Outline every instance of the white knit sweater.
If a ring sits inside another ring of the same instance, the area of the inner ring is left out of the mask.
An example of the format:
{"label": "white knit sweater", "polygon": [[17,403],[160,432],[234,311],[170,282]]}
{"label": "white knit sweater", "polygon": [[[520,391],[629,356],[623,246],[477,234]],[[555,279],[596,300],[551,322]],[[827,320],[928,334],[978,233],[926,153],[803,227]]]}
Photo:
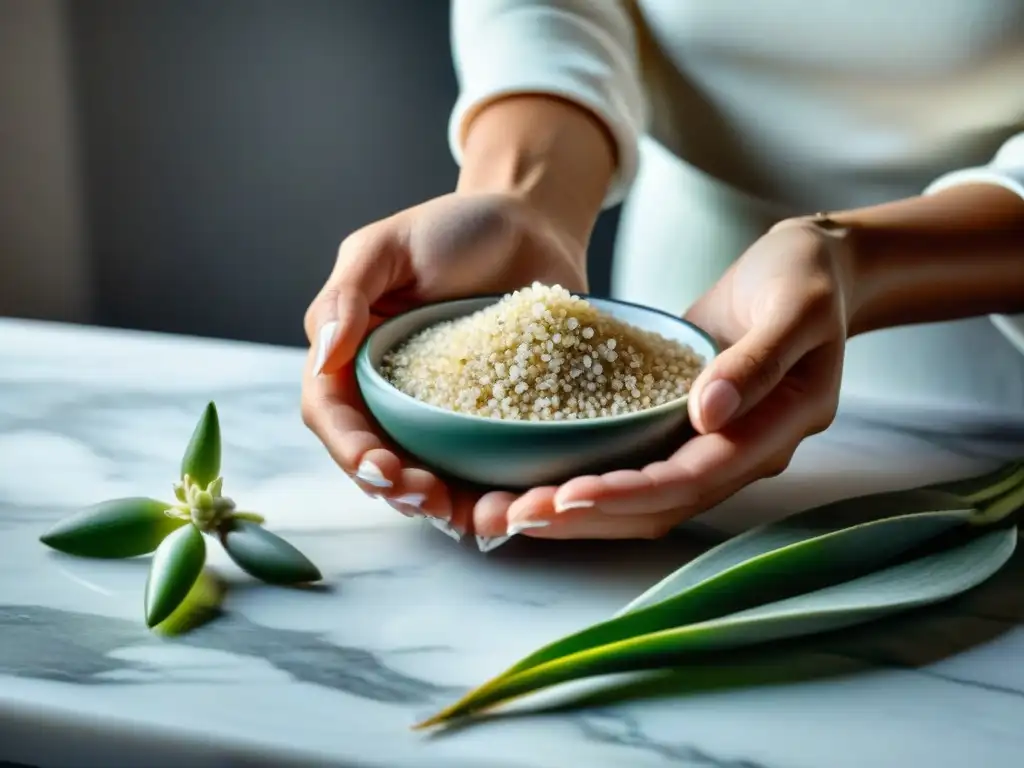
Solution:
{"label": "white knit sweater", "polygon": [[[617,246],[614,287],[618,295],[680,312],[715,281],[730,261],[780,216],[885,202],[972,180],[998,184],[1024,196],[1024,2],[1016,0],[776,0],[452,0],[453,56],[462,89],[450,123],[450,143],[459,161],[466,114],[482,103],[512,92],[554,93],[584,105],[605,121],[618,142],[619,168],[605,204],[625,201]],[[880,331],[851,341],[843,387],[854,396],[975,405],[987,411],[1024,413],[1024,358],[1013,354],[1010,341],[1024,352],[1024,317],[995,317],[1001,336],[985,318]]]}

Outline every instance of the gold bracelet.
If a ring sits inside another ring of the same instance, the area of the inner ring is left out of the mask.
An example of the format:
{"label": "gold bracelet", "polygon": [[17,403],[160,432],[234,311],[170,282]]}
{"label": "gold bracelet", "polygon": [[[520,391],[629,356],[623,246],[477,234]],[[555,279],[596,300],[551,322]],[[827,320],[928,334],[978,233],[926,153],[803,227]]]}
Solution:
{"label": "gold bracelet", "polygon": [[818,212],[811,216],[808,220],[812,223],[826,230],[843,229],[845,226],[836,221],[828,212]]}

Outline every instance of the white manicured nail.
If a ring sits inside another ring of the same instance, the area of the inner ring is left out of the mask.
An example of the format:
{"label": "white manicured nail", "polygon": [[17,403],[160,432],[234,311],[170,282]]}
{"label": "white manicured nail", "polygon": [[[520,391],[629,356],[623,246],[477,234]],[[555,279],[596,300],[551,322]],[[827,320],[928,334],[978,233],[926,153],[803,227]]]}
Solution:
{"label": "white manicured nail", "polygon": [[510,540],[511,536],[487,537],[477,535],[476,540],[478,548],[481,553],[486,553],[494,550],[501,546]]}
{"label": "white manicured nail", "polygon": [[320,375],[327,360],[327,357],[333,345],[338,326],[338,321],[331,321],[324,324],[318,332],[317,339],[317,351],[314,366],[315,375]]}
{"label": "white manicured nail", "polygon": [[522,521],[509,524],[507,530],[507,536],[511,537],[520,533],[526,530],[542,528],[546,527],[550,525],[549,521],[541,520],[533,520],[531,521]]}
{"label": "white manicured nail", "polygon": [[456,541],[461,543],[462,534],[447,521],[431,517],[424,518],[435,528]]}
{"label": "white manicured nail", "polygon": [[383,475],[382,471],[376,464],[369,460],[363,460],[359,466],[355,476],[359,480],[374,487],[381,488],[390,488],[393,484]]}
{"label": "white manicured nail", "polygon": [[571,500],[563,502],[555,502],[555,509],[556,513],[560,513],[576,509],[593,508],[595,505],[593,501],[580,499],[582,500]]}
{"label": "white manicured nail", "polygon": [[417,510],[400,505],[390,500],[386,500],[386,502],[391,508],[408,518],[415,518],[420,516]]}
{"label": "white manicured nail", "polygon": [[392,501],[398,504],[409,506],[417,509],[421,508],[426,498],[425,494],[419,493],[408,493],[394,498]]}

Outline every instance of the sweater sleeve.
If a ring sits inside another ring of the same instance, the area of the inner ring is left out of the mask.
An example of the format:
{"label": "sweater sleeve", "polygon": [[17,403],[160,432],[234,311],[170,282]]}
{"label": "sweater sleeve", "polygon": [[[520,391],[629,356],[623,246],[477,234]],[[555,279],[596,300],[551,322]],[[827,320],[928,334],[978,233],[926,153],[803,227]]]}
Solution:
{"label": "sweater sleeve", "polygon": [[[989,164],[978,167],[956,170],[941,176],[930,184],[925,191],[926,195],[961,184],[985,183],[999,185],[1017,194],[1024,200],[1024,133],[1018,133],[1004,143]],[[1024,314],[1020,315],[992,315],[991,320],[1015,347],[1024,354]],[[1020,257],[1024,269],[1024,249]]]}
{"label": "sweater sleeve", "polygon": [[1024,133],[1018,133],[1003,144],[989,164],[972,168],[960,169],[944,174],[930,184],[926,190],[926,194],[940,191],[960,184],[983,183],[996,184],[1016,193],[1024,199]]}
{"label": "sweater sleeve", "polygon": [[618,165],[604,202],[605,208],[622,201],[636,173],[638,164],[638,138],[644,127],[646,115],[638,64],[636,30],[622,0],[451,0],[452,52],[460,93],[449,122],[449,142],[455,160],[461,165],[465,130],[472,117],[489,102],[516,93],[541,93],[561,97],[589,110],[606,124],[617,145]]}

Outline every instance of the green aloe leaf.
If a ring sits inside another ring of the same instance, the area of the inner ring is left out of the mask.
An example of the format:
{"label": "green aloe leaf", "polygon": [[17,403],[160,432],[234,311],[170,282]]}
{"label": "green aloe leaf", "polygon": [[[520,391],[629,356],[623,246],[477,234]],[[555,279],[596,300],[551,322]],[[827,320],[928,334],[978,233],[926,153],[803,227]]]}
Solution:
{"label": "green aloe leaf", "polygon": [[[571,654],[635,636],[711,619],[822,588],[865,575],[890,563],[914,548],[976,518],[979,512],[961,496],[935,487],[866,495],[823,505],[755,529],[722,543],[669,576],[630,603],[613,618],[551,643],[512,666],[501,677],[506,677]],[[969,491],[976,498],[991,498],[1013,486],[1006,480],[1023,481],[1014,466],[957,484],[959,490]],[[1014,492],[997,499],[990,507],[1002,505],[1004,513],[1024,502],[1006,504]],[[1022,481],[1015,494],[1024,490]]]}
{"label": "green aloe leaf", "polygon": [[1019,484],[1002,495],[992,498],[984,504],[980,504],[978,513],[971,520],[972,524],[979,525],[989,525],[1000,522],[1024,507],[1024,470],[1019,474],[1020,480]]}
{"label": "green aloe leaf", "polygon": [[206,556],[205,540],[202,533],[191,523],[175,531],[165,538],[154,554],[145,590],[145,614],[147,626],[152,628],[166,620],[181,604],[191,591],[203,568]]}
{"label": "green aloe leaf", "polygon": [[[998,514],[990,516],[992,521],[1024,504],[1024,499],[1015,500],[1024,486],[1024,463],[1011,463],[987,474],[947,484],[851,497],[800,512],[778,521],[757,527],[723,542],[656,584],[619,611],[618,616],[648,607],[702,583],[753,558],[818,537],[871,522],[948,512],[961,519],[977,515],[982,502],[995,499],[1000,506],[990,505]],[[896,523],[912,538],[919,531],[922,541],[944,531],[936,519],[918,529],[916,520],[906,520],[913,528],[907,528],[904,521]],[[845,547],[851,556],[867,564],[873,555],[855,549],[860,544],[856,538],[831,542]],[[751,595],[752,604],[765,602],[756,595]],[[877,560],[866,569],[877,567]],[[883,551],[879,551],[884,558],[889,556]],[[854,545],[852,552],[847,545]]]}
{"label": "green aloe leaf", "polygon": [[214,402],[210,401],[207,405],[194,430],[181,462],[181,476],[189,475],[192,481],[205,488],[219,476],[221,460],[221,438],[218,413]]}
{"label": "green aloe leaf", "polygon": [[945,600],[979,585],[997,571],[1011,558],[1019,538],[1016,529],[1011,526],[984,531],[962,544],[872,573],[857,579],[704,622],[646,634],[563,657],[510,676],[502,676],[473,691],[457,703],[415,727],[423,728],[465,717],[495,705],[558,684],[594,676],[672,666],[687,654],[729,649],[836,630]]}
{"label": "green aloe leaf", "polygon": [[77,556],[97,558],[130,558],[153,552],[165,537],[182,526],[186,521],[166,514],[171,504],[144,497],[128,497],[101,502],[60,521],[39,538],[42,543],[56,550]]}
{"label": "green aloe leaf", "polygon": [[866,574],[892,562],[915,547],[967,522],[975,511],[957,497],[938,491],[913,490],[867,496],[834,502],[749,531],[720,544],[674,572],[626,606],[616,616],[547,645],[514,665],[504,675],[509,675],[585,649],[660,630],[706,620],[825,587]]}
{"label": "green aloe leaf", "polygon": [[252,576],[266,582],[276,584],[294,584],[316,582],[322,578],[320,571],[310,560],[291,544],[257,524],[244,519],[234,518],[221,534],[221,541],[227,553],[237,565]]}
{"label": "green aloe leaf", "polygon": [[[818,560],[818,577],[830,580],[851,578],[842,571],[866,572],[901,554],[911,547],[967,521],[976,510],[957,496],[939,490],[912,489],[843,499],[800,512],[774,522],[753,528],[726,541],[695,559],[643,593],[618,612],[621,616],[658,603],[667,597],[754,563],[778,565],[779,561],[768,556],[774,553],[802,553]],[[785,589],[808,590],[803,586],[809,574],[792,567],[787,559],[764,575]],[[753,605],[764,601],[760,595],[747,595]],[[759,581],[762,592],[768,585]],[[829,570],[835,571],[834,575],[823,576]]]}
{"label": "green aloe leaf", "polygon": [[991,473],[962,480],[928,486],[929,490],[937,490],[956,495],[975,506],[998,497],[1024,484],[1024,462],[1014,462],[1002,466]]}
{"label": "green aloe leaf", "polygon": [[1024,466],[1015,463],[983,476],[939,486],[869,495],[827,504],[750,531],[721,544],[675,572],[630,603],[613,618],[556,641],[523,659],[496,679],[492,684],[561,658],[642,635],[707,621],[822,589],[866,575],[893,562],[913,549],[969,522],[996,522],[1024,503]]}
{"label": "green aloe leaf", "polygon": [[[766,554],[792,550],[814,555],[818,546],[843,549],[842,560],[824,563],[823,570],[836,570],[835,575],[821,576],[834,581],[840,568],[852,566],[856,571],[867,572],[918,543],[925,541],[962,522],[990,524],[1001,520],[1024,505],[1024,463],[1005,466],[993,473],[947,485],[873,494],[845,499],[810,509],[781,520],[755,528],[722,543],[659,582],[619,611],[618,617],[652,606],[723,574],[735,572],[740,566],[778,564],[777,558],[763,558]],[[866,551],[860,547],[878,534],[898,531],[897,538],[879,545],[871,543]],[[765,582],[759,582],[760,594],[751,596],[751,604],[764,602]],[[771,583],[787,582],[790,573],[768,574]]]}
{"label": "green aloe leaf", "polygon": [[203,568],[190,591],[178,606],[167,618],[152,628],[155,633],[167,637],[182,635],[204,625],[218,615],[226,593],[226,586],[212,571]]}

